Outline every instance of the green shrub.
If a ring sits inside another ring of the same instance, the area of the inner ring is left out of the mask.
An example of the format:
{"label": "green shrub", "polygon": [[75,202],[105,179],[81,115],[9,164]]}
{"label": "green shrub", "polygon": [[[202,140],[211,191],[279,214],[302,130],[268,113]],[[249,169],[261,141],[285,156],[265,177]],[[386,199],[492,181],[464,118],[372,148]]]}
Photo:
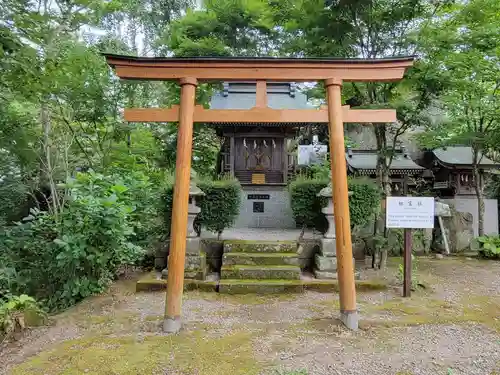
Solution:
{"label": "green shrub", "polygon": [[241,194],[241,186],[237,180],[232,178],[226,178],[218,180],[207,180],[199,182],[198,185],[205,194],[200,200],[199,205],[201,209],[199,220],[202,226],[208,230],[217,233],[219,238],[224,229],[231,227],[239,213]]}
{"label": "green shrub", "polygon": [[[198,223],[208,230],[216,233],[220,236],[224,229],[229,228],[234,222],[239,213],[239,209],[241,196],[241,186],[236,179],[228,178],[224,178],[219,180],[203,180],[197,183],[198,187],[205,193],[205,196],[197,198],[197,205],[201,208],[201,212],[198,217]],[[169,179],[164,190],[163,197],[163,205],[164,225],[166,233],[170,235],[171,214],[173,199],[173,182]]]}
{"label": "green shrub", "polygon": [[478,237],[477,238],[478,243],[479,241],[480,247],[478,251],[481,256],[485,258],[494,259],[500,259],[500,236],[490,236],[487,235]]}
{"label": "green shrub", "polygon": [[15,157],[10,154],[7,150],[0,148],[0,226],[2,226],[18,213],[21,207],[27,198],[28,190],[22,178],[21,171],[19,164]]}
{"label": "green shrub", "polygon": [[131,242],[134,234],[130,219],[134,208],[124,203],[130,199],[126,195],[128,188],[117,181],[111,184],[108,177],[94,173],[79,174],[65,185],[68,193],[62,214],[56,218],[49,214],[32,210],[32,214],[23,222],[5,231],[0,239],[0,244],[6,251],[6,268],[14,271],[16,281],[8,284],[0,278],[0,289],[8,290],[11,295],[25,293],[34,296],[52,309],[64,308],[73,304],[90,295],[102,292],[114,277],[120,266],[137,262],[143,254],[142,249]]}
{"label": "green shrub", "polygon": [[173,193],[174,189],[173,178],[171,180],[170,178],[166,180],[164,190],[162,196],[163,210],[163,214],[164,232],[167,238],[170,236],[171,224],[171,219],[173,200]]}
{"label": "green shrub", "polygon": [[36,302],[34,298],[24,294],[19,296],[12,296],[4,301],[0,300],[0,338],[3,337],[9,338],[15,331],[23,331],[28,327],[37,325],[45,319],[46,315],[45,313]]}
{"label": "green shrub", "polygon": [[327,229],[328,224],[324,215],[321,210],[326,204],[326,198],[316,196],[322,189],[327,186],[328,182],[327,180],[319,179],[308,179],[303,177],[299,177],[289,184],[289,192],[291,200],[291,207],[296,224],[301,227],[311,228],[315,228],[323,232]]}
{"label": "green shrub", "polygon": [[[321,231],[325,231],[327,223],[320,209],[326,205],[326,198],[320,197],[316,197],[320,190],[328,185],[328,181],[323,179],[311,179],[300,177],[289,184],[289,190],[293,215],[297,225],[309,227],[313,227]],[[366,224],[379,209],[381,197],[379,189],[375,183],[367,179],[359,178],[352,178],[348,180],[348,189],[353,193],[349,198],[349,207],[350,211],[351,227],[362,226]]]}
{"label": "green shrub", "polygon": [[350,178],[348,181],[348,190],[353,193],[349,198],[349,203],[351,226],[353,227],[366,225],[374,215],[380,209],[381,193],[379,188],[374,181],[367,178]]}

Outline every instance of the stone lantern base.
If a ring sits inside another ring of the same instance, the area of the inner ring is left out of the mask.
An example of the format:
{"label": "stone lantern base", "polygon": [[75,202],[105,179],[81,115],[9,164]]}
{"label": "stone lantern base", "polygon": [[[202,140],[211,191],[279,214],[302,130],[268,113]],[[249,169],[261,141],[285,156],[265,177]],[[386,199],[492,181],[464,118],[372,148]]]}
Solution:
{"label": "stone lantern base", "polygon": [[319,279],[337,279],[337,268],[336,247],[335,238],[323,238],[321,241],[321,248],[320,253],[315,255],[315,263],[316,267],[314,271],[315,277]]}

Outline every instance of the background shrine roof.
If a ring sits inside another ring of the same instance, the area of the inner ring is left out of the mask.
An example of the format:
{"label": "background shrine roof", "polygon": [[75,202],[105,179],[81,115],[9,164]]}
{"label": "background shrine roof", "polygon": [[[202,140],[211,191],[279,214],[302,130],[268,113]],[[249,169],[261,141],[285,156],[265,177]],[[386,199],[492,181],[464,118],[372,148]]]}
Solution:
{"label": "background shrine roof", "polygon": [[[249,109],[256,106],[256,82],[225,82],[223,85],[223,90],[214,94],[211,99],[210,104],[210,109]],[[303,93],[299,91],[294,83],[280,82],[267,82],[267,89],[268,107],[275,109],[312,109],[314,107],[308,103],[307,96]]]}
{"label": "background shrine roof", "polygon": [[[432,151],[435,156],[442,165],[450,167],[471,167],[472,165],[473,155],[472,148],[467,146],[454,146],[450,147],[435,149]],[[480,155],[480,166],[492,168],[500,166],[500,163],[494,161],[481,154]]]}
{"label": "background shrine roof", "polygon": [[[377,150],[348,150],[346,153],[346,160],[349,166],[352,170],[367,171],[372,171],[376,170],[377,164]],[[409,171],[419,172],[425,170],[425,168],[415,163],[408,153],[403,150],[396,151],[396,154],[393,159],[390,168],[391,172],[395,173]]]}

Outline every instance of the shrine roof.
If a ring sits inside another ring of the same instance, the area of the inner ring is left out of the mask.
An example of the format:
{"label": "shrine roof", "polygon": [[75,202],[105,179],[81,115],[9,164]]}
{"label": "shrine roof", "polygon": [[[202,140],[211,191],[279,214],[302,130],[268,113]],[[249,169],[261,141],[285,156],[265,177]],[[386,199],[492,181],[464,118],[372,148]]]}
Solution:
{"label": "shrine roof", "polygon": [[[432,151],[439,163],[445,167],[454,168],[460,167],[467,168],[471,168],[473,161],[473,155],[472,148],[467,146],[452,146],[454,147],[439,148]],[[484,168],[492,168],[499,167],[500,163],[494,161],[488,158],[481,153],[479,154],[480,160],[479,165]]]}
{"label": "shrine roof", "polygon": [[[225,82],[223,85],[223,90],[215,93],[212,97],[210,103],[210,109],[250,109],[256,105],[256,82]],[[308,101],[307,97],[304,93],[297,89],[295,83],[285,82],[269,82],[267,85],[267,104],[269,108],[276,109],[312,109],[314,108]]]}
{"label": "shrine roof", "polygon": [[[346,153],[346,160],[348,165],[351,170],[358,171],[365,174],[372,174],[376,172],[377,162],[377,150],[348,150]],[[408,153],[402,151],[397,151],[392,161],[390,168],[391,173],[400,174],[405,174],[418,173],[424,171],[425,168],[415,163]]]}

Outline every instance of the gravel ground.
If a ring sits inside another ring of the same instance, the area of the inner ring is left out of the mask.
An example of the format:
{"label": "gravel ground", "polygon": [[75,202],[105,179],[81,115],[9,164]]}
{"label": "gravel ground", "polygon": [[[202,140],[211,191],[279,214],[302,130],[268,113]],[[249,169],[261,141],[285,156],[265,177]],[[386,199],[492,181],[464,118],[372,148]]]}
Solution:
{"label": "gravel ground", "polygon": [[[192,292],[186,293],[183,305],[185,331],[180,335],[200,335],[202,342],[213,340],[225,343],[224,338],[243,334],[235,347],[230,343],[223,347],[224,357],[218,358],[216,348],[213,365],[183,368],[177,372],[167,366],[157,374],[223,375],[217,367],[228,361],[242,361],[223,371],[234,374],[275,374],[276,369],[291,370],[306,369],[309,375],[342,374],[399,375],[442,374],[491,375],[500,373],[500,263],[461,259],[424,260],[420,261],[419,276],[427,288],[414,294],[410,299],[402,300],[398,286],[382,292],[360,293],[358,298],[362,321],[360,330],[355,333],[345,330],[336,319],[338,295],[310,292],[300,295],[256,296],[230,296],[211,293]],[[61,352],[64,341],[92,337],[111,339],[115,338],[132,337],[139,343],[132,346],[135,352],[146,336],[168,341],[159,331],[164,305],[164,293],[132,293],[133,281],[122,281],[113,286],[108,294],[88,299],[78,306],[53,318],[50,326],[34,329],[17,342],[5,345],[0,353],[0,374],[8,374],[18,364],[38,360],[51,349]],[[97,353],[103,362],[113,368],[113,345],[107,351]],[[56,371],[48,372],[16,370],[12,373],[78,374],[86,372],[77,367],[73,372]],[[117,372],[104,370],[90,373],[144,374],[153,372],[135,368]],[[247,356],[260,366],[243,370],[243,356]],[[393,280],[395,267],[390,267],[387,273],[375,275]],[[200,358],[200,364],[210,361],[197,352],[192,354],[194,363]],[[59,362],[70,361],[67,357],[48,357]],[[241,350],[232,354],[240,345]]]}

